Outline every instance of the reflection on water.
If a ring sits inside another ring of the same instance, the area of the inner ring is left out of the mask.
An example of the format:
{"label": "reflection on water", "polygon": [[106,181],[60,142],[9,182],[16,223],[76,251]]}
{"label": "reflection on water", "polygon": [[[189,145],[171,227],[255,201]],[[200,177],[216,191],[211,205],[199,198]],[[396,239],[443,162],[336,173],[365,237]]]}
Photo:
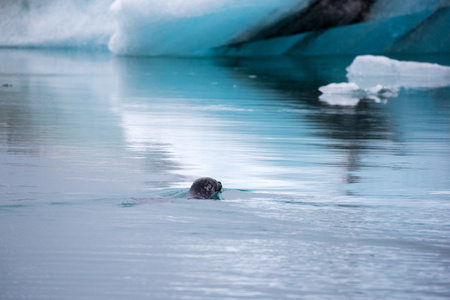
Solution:
{"label": "reflection on water", "polygon": [[[410,298],[412,292],[420,298],[448,297],[450,159],[450,88],[400,90],[397,98],[381,103],[362,101],[353,107],[332,105],[320,101],[318,87],[346,80],[345,68],[353,57],[329,58],[251,60],[231,59],[155,59],[115,57],[102,53],[52,52],[1,50],[0,75],[0,226],[5,229],[0,235],[0,264],[6,272],[0,278],[0,299],[16,299],[20,295],[57,299],[70,294],[75,299],[90,297],[121,299],[125,297],[168,299],[250,298],[255,299],[295,298],[302,294],[309,298]],[[194,179],[201,176],[212,176],[225,184],[220,201],[188,201],[181,199]],[[443,56],[428,58],[445,65],[450,58]]]}
{"label": "reflection on water", "polygon": [[[331,106],[318,101],[318,86],[345,79],[345,68],[352,58],[311,59],[225,60],[150,59],[113,57],[102,54],[91,55],[80,53],[63,54],[8,51],[4,53],[6,64],[2,66],[2,81],[13,86],[2,88],[2,143],[5,153],[21,153],[19,164],[41,157],[49,164],[64,165],[53,170],[41,168],[37,172],[49,172],[70,186],[101,194],[110,189],[126,195],[137,190],[170,187],[187,187],[195,177],[208,175],[219,178],[231,188],[278,192],[311,193],[362,195],[398,194],[407,185],[417,186],[416,182],[404,180],[414,171],[427,188],[413,193],[422,196],[433,191],[447,189],[448,175],[435,180],[433,174],[445,173],[449,164],[446,153],[431,151],[409,155],[413,147],[441,147],[446,150],[448,143],[448,109],[445,105],[448,88],[412,91],[404,90],[397,99],[386,104],[363,102],[353,107]],[[409,137],[426,136],[430,129],[439,141],[438,145],[415,138],[412,145]],[[425,159],[436,163],[424,169],[413,170],[415,165]],[[90,184],[93,180],[99,182],[99,192]],[[432,104],[444,105],[444,109],[433,109]],[[417,128],[406,128],[420,123],[428,125]],[[73,184],[74,177],[78,179],[79,186]],[[11,156],[3,156],[10,164]]]}

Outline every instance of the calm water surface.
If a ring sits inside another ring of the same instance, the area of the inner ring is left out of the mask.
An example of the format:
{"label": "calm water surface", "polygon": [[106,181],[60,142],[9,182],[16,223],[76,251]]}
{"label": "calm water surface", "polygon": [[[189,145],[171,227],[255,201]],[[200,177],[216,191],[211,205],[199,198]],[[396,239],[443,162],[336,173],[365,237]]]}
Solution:
{"label": "calm water surface", "polygon": [[[398,97],[385,102],[361,101],[355,106],[335,106],[319,101],[318,87],[329,83],[346,81],[345,70],[353,57],[301,59],[227,60],[126,58],[100,53],[0,50],[0,299],[448,299],[450,295],[450,87],[400,91]],[[218,201],[188,201],[183,198],[193,180],[202,176],[211,176],[221,181],[225,188]],[[450,56],[413,58],[450,65]]]}

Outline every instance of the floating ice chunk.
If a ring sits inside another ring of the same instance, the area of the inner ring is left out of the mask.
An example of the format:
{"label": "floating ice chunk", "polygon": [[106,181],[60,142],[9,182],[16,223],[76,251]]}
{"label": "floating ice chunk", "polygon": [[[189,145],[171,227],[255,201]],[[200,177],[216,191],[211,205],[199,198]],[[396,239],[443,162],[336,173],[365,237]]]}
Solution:
{"label": "floating ice chunk", "polygon": [[320,91],[325,94],[347,94],[356,92],[360,89],[358,85],[354,83],[350,82],[351,83],[331,83],[325,86],[320,87],[319,90]]}
{"label": "floating ice chunk", "polygon": [[346,68],[347,72],[348,83],[334,83],[318,88],[323,93],[318,99],[333,105],[356,105],[362,99],[367,99],[379,102],[396,97],[399,88],[433,88],[450,86],[450,67],[435,64],[406,61],[400,61],[381,56],[364,55],[356,57],[350,66]]}
{"label": "floating ice chunk", "polygon": [[396,88],[432,88],[450,86],[450,67],[442,66],[437,64],[406,61],[400,61],[381,56],[363,55],[365,56],[357,56],[349,67],[346,68],[347,72],[347,77],[349,81],[355,83],[360,87],[366,89],[379,85]]}
{"label": "floating ice chunk", "polygon": [[372,100],[376,102],[380,102],[389,98],[396,97],[397,95],[397,88],[390,88],[379,85],[374,86],[367,89],[363,89],[353,82],[347,83],[332,83],[325,86],[320,87],[319,90],[322,94],[318,99],[331,105],[350,106],[354,106],[358,104],[360,100],[364,99],[368,100]]}
{"label": "floating ice chunk", "polygon": [[382,75],[380,76],[393,75],[410,77],[421,76],[419,77],[430,76],[436,77],[447,76],[450,74],[450,67],[447,67],[436,64],[407,61],[400,61],[381,56],[363,55],[355,58],[350,66],[346,68],[347,72],[350,74],[361,76],[371,76]]}

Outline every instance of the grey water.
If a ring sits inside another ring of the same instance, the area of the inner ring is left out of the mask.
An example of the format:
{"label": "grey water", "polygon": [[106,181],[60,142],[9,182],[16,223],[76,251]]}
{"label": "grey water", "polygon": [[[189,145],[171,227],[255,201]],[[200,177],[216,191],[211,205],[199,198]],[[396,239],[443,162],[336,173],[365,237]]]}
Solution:
{"label": "grey water", "polygon": [[[354,106],[334,106],[320,101],[318,88],[329,83],[346,81],[345,70],[353,57],[242,59],[120,58],[107,53],[97,53],[16,49],[0,51],[0,299],[446,299],[450,298],[450,87],[400,90],[397,97],[380,103],[364,99]],[[184,200],[192,180],[208,175],[221,181],[224,187],[219,200]],[[413,59],[450,65],[450,56],[418,56]]]}

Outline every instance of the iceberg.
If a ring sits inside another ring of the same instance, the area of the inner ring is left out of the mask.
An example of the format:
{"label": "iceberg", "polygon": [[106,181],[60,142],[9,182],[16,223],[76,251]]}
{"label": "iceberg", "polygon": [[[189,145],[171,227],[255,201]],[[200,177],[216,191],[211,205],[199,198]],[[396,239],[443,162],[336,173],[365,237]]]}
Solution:
{"label": "iceberg", "polygon": [[[372,3],[362,17],[344,24],[307,31],[302,31],[288,35],[270,35],[271,28],[266,28],[268,33],[260,32],[243,41],[214,49],[216,55],[252,57],[257,56],[274,56],[278,55],[299,56],[351,55],[407,53],[411,54],[424,53],[450,53],[450,36],[446,29],[450,24],[450,2],[445,0],[429,0],[425,2],[418,0],[378,0],[376,1],[353,1],[351,2]],[[327,20],[318,19],[317,22],[326,24],[334,20],[323,13],[322,17]],[[310,1],[310,6],[314,4],[327,2],[328,1]],[[268,38],[254,39],[255,35]],[[350,13],[354,7],[350,5],[344,9],[351,8]],[[324,4],[324,10],[329,9]],[[287,19],[291,16],[283,16]]]}
{"label": "iceberg", "polygon": [[107,50],[106,46],[110,37],[114,32],[114,21],[109,10],[112,0],[98,0],[94,1],[76,0],[66,0],[62,1],[54,0],[1,0],[0,5],[0,48],[55,48],[92,50],[96,49]]}
{"label": "iceberg", "polygon": [[386,101],[390,98],[397,97],[399,89],[437,88],[441,87],[450,86],[450,67],[429,63],[409,61],[400,61],[381,56],[363,55],[365,56],[357,56],[350,65],[346,69],[347,73],[348,83],[331,83],[325,86],[320,87],[319,90],[322,94],[319,98],[320,101],[326,102],[331,105],[355,106],[363,99],[378,102]]}
{"label": "iceberg", "polygon": [[189,1],[173,0],[99,0],[95,1],[77,0],[58,1],[54,0],[5,0],[0,2],[0,47],[29,48],[63,48],[86,49],[99,48],[106,49],[118,55],[137,56],[281,56],[362,55],[366,54],[421,53],[450,53],[450,36],[446,30],[450,24],[450,2],[446,0],[344,0],[340,1],[322,0],[250,0],[246,1],[230,0],[193,0]]}
{"label": "iceberg", "polygon": [[270,19],[276,18],[290,10],[296,3],[307,1],[291,0],[283,1],[282,5],[276,0],[245,1],[233,0],[193,0],[189,1],[175,0],[151,0],[147,1],[131,0],[116,0],[110,7],[117,24],[116,30],[109,41],[108,46],[113,53],[121,55],[156,56],[208,56],[211,49],[222,46],[238,34],[257,23]]}

